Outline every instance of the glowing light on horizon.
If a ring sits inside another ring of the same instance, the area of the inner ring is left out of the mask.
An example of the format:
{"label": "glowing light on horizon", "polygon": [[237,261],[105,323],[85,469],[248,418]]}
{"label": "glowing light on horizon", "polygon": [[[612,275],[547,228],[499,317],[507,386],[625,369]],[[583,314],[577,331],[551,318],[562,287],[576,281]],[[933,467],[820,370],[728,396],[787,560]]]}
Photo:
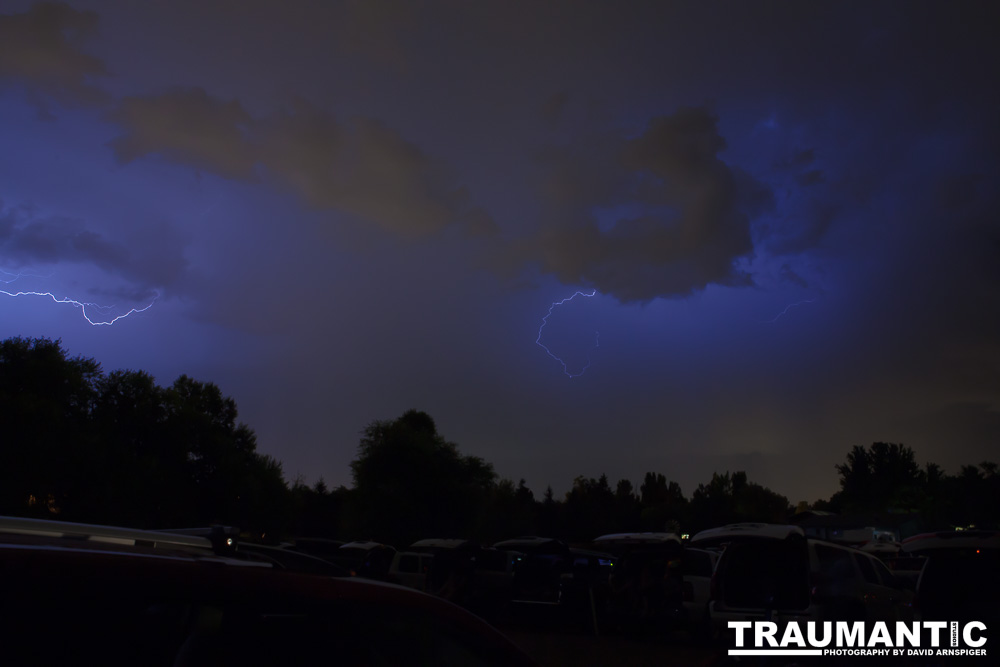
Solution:
{"label": "glowing light on horizon", "polygon": [[578,296],[588,297],[592,297],[596,295],[596,289],[589,294],[579,291],[576,292],[572,295],[557,302],[553,302],[550,306],[547,314],[542,318],[542,322],[538,330],[538,334],[535,343],[545,350],[548,355],[560,363],[563,369],[564,374],[571,378],[582,376],[590,366],[592,362],[592,352],[599,347],[599,331],[595,333],[595,344],[588,354],[587,363],[579,373],[571,373],[565,361],[554,353],[545,345],[541,342],[542,332],[555,308],[562,305]]}

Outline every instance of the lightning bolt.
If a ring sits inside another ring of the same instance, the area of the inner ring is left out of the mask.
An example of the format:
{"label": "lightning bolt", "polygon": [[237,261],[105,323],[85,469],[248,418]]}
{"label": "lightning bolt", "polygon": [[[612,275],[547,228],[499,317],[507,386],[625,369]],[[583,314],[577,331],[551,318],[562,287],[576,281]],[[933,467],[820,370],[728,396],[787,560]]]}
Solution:
{"label": "lightning bolt", "polygon": [[[12,297],[33,296],[48,297],[57,304],[69,304],[80,309],[85,320],[93,326],[109,326],[131,315],[149,310],[159,297],[158,291],[147,306],[140,308],[132,308],[125,313],[116,316],[110,319],[97,317],[93,319],[88,313],[88,307],[92,310],[102,310],[107,311],[112,309],[116,306],[106,306],[89,302],[83,302],[66,297],[60,298],[49,292],[24,291],[14,292],[0,289],[0,294]],[[4,276],[15,276],[9,280],[0,278],[0,283],[9,284],[22,277],[26,277],[32,275],[22,273],[14,274],[1,270],[0,271]]]}
{"label": "lightning bolt", "polygon": [[548,355],[557,361],[562,365],[564,374],[571,378],[582,376],[590,366],[592,361],[592,352],[599,347],[599,332],[595,332],[595,344],[588,355],[587,363],[579,373],[574,374],[569,372],[567,365],[561,358],[556,355],[546,346],[541,342],[542,332],[555,308],[562,305],[578,296],[588,297],[592,297],[596,295],[596,289],[589,294],[579,291],[570,296],[559,301],[551,304],[546,315],[542,318],[542,322],[538,330],[538,334],[536,338],[536,344],[545,350]]}
{"label": "lightning bolt", "polygon": [[790,304],[782,311],[776,316],[770,320],[764,321],[764,323],[773,323],[790,311],[791,309],[805,304],[812,303],[816,300],[810,299],[808,300],[804,300]]}

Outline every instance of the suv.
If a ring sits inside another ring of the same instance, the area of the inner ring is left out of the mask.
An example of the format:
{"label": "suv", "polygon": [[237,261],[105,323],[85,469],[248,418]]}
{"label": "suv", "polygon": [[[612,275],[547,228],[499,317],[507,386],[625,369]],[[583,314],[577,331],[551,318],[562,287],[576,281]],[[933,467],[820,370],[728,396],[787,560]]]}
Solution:
{"label": "suv", "polygon": [[452,604],[405,588],[372,581],[296,573],[273,568],[269,564],[218,555],[205,538],[99,526],[0,518],[0,648],[4,665],[71,665],[78,664],[175,666],[210,665],[214,667],[299,664],[320,660],[352,665],[440,664],[447,665],[529,665],[534,663],[491,626]]}
{"label": "suv", "polygon": [[912,593],[902,589],[886,566],[874,555],[849,547],[807,537],[799,527],[764,524],[736,524],[699,533],[691,541],[692,546],[708,545],[724,549],[715,570],[710,611],[715,629],[726,629],[728,621],[761,620],[822,621],[826,620],[912,621]]}
{"label": "suv", "polygon": [[902,552],[911,558],[920,558],[925,561],[916,586],[916,606],[921,620],[970,621],[976,620],[990,623],[1000,619],[1000,531],[967,530],[927,533],[907,538],[902,544]]}

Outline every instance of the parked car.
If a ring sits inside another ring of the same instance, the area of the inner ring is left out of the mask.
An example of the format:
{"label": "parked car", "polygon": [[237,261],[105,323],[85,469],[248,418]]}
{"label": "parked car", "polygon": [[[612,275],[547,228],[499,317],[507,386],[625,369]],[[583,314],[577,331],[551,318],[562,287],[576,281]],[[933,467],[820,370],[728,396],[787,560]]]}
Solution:
{"label": "parked car", "polygon": [[981,621],[992,627],[1000,618],[1000,531],[969,530],[926,533],[908,538],[902,542],[902,552],[911,558],[921,558],[926,561],[917,580],[915,603],[919,620],[948,621]]}
{"label": "parked car", "polygon": [[530,665],[534,663],[491,626],[453,604],[398,586],[353,578],[331,577],[282,571],[269,564],[217,555],[202,538],[100,526],[78,526],[61,522],[0,520],[0,648],[3,665],[116,665],[245,667],[331,662],[348,665]]}
{"label": "parked car", "polygon": [[337,555],[330,558],[334,563],[350,571],[352,575],[379,580],[385,579],[396,551],[394,547],[369,540],[348,542],[337,549]]}
{"label": "parked car", "polygon": [[298,537],[293,540],[291,544],[284,546],[289,550],[307,554],[331,561],[336,558],[339,548],[345,544],[344,541],[321,538],[306,538]]}
{"label": "parked car", "polygon": [[530,536],[505,540],[492,545],[495,549],[506,551],[514,551],[524,554],[517,564],[512,589],[512,598],[514,602],[541,604],[559,604],[562,598],[562,579],[564,574],[571,574],[572,564],[569,545],[559,540],[549,538]]}
{"label": "parked car", "polygon": [[698,638],[705,639],[711,635],[712,629],[710,609],[712,577],[720,555],[718,551],[694,548],[685,548],[682,553],[681,560],[682,588],[682,602],[685,613],[684,620],[689,630]]}
{"label": "parked car", "polygon": [[912,593],[905,590],[876,556],[854,548],[807,537],[799,527],[764,524],[738,524],[700,532],[691,541],[692,545],[706,544],[723,549],[715,570],[710,613],[715,630],[725,630],[729,621],[761,620],[832,621],[913,621]]}
{"label": "parked car", "polygon": [[432,553],[409,551],[400,551],[395,554],[388,572],[388,581],[421,591],[427,591],[429,576],[434,558]]}
{"label": "parked car", "polygon": [[518,565],[523,561],[524,556],[523,552],[494,548],[482,548],[476,552],[474,566],[474,588],[477,599],[489,603],[505,603],[510,601],[513,593],[514,581]]}
{"label": "parked car", "polygon": [[683,602],[683,581],[681,569],[683,548],[679,537],[674,533],[645,532],[641,533],[619,533],[600,536],[591,542],[594,547],[610,554],[612,558],[607,607],[610,623],[620,628],[658,634],[680,627],[686,617]]}
{"label": "parked car", "polygon": [[884,560],[887,566],[900,586],[909,590],[915,592],[920,575],[928,559],[922,556],[913,556],[897,555]]}
{"label": "parked car", "polygon": [[352,576],[350,570],[325,559],[283,547],[241,542],[233,556],[241,558],[255,560],[272,564],[274,568],[295,572],[344,577]]}

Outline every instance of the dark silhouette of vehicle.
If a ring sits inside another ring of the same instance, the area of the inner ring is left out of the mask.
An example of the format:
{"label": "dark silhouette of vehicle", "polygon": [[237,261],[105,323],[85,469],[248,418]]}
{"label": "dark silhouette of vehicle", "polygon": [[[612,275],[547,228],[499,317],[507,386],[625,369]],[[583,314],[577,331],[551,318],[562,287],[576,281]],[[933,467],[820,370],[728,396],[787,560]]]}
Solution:
{"label": "dark silhouette of vehicle", "polygon": [[353,575],[378,580],[385,580],[396,551],[394,547],[370,540],[362,540],[345,543],[337,549],[336,555],[330,557],[331,561],[347,570]]}
{"label": "dark silhouette of vehicle", "polygon": [[633,630],[646,634],[661,635],[679,626],[685,619],[681,568],[683,547],[680,539],[675,533],[646,532],[642,533],[619,533],[600,536],[592,542],[593,546],[613,556],[608,583],[607,610],[611,623],[621,628]]}
{"label": "dark silhouette of vehicle", "polygon": [[889,623],[913,620],[913,596],[900,585],[882,561],[873,554],[831,542],[806,537],[802,529],[796,526],[765,524],[735,524],[700,532],[691,539],[692,546],[707,546],[723,549],[714,573],[711,614],[715,631],[725,631],[728,621],[763,620],[786,621],[881,621]]}
{"label": "dark silhouette of vehicle", "polygon": [[559,540],[533,536],[527,536],[502,541],[492,545],[496,549],[523,553],[516,565],[512,590],[512,601],[521,603],[542,604],[560,604],[563,594],[562,577],[572,573],[572,561],[569,545]]}
{"label": "dark silhouette of vehicle", "polygon": [[980,621],[993,628],[1000,618],[1000,531],[982,530],[946,531],[916,535],[904,540],[901,547],[903,553],[912,558],[921,558],[926,561],[917,580],[915,607],[920,620],[939,621]]}
{"label": "dark silhouette of vehicle", "polygon": [[354,578],[321,576],[280,570],[266,563],[223,556],[204,538],[98,526],[75,527],[60,522],[0,520],[0,648],[4,665],[145,665],[153,667],[208,665],[215,667],[329,663],[345,665],[528,665],[535,664],[492,627],[454,604],[398,586]]}

